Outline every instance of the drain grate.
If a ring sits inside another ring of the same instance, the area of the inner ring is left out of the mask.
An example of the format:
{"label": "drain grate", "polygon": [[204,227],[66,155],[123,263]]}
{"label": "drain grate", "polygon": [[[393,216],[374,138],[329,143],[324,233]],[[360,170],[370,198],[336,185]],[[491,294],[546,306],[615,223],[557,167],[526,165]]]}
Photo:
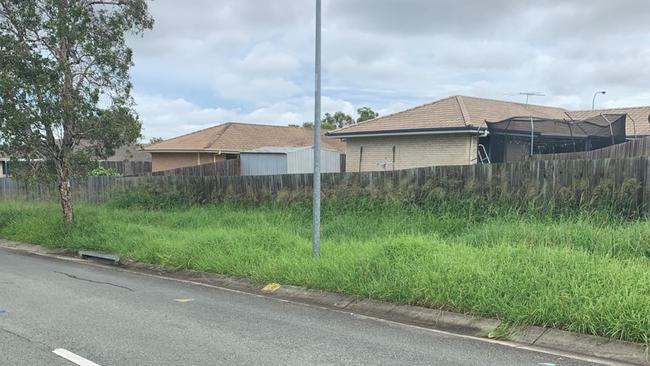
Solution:
{"label": "drain grate", "polygon": [[78,253],[81,258],[96,261],[103,263],[114,265],[119,265],[120,261],[120,257],[109,253],[105,253],[93,251],[80,250]]}

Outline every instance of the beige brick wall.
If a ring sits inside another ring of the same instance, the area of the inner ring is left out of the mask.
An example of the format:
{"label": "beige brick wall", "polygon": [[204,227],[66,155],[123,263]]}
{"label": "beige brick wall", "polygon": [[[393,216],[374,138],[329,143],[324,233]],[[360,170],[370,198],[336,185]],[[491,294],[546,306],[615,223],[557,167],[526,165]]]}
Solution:
{"label": "beige brick wall", "polygon": [[451,134],[447,135],[435,135],[353,138],[347,140],[346,171],[351,172],[359,171],[360,151],[363,146],[361,161],[361,171],[380,171],[393,169],[393,146],[395,150],[395,163],[394,169],[403,169],[441,165],[464,165],[476,163],[477,147],[477,137],[465,134]]}
{"label": "beige brick wall", "polygon": [[192,166],[209,163],[215,161],[225,159],[225,155],[198,153],[153,153],[152,154],[152,172],[174,169],[182,167]]}

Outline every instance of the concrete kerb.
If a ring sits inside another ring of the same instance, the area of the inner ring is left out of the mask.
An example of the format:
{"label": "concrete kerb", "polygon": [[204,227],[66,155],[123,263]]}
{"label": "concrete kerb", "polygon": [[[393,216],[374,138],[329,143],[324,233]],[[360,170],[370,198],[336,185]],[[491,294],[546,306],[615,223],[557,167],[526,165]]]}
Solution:
{"label": "concrete kerb", "polygon": [[[274,298],[319,306],[371,317],[429,328],[474,337],[490,338],[495,334],[499,335],[498,328],[502,324],[499,320],[472,316],[416,306],[396,304],[368,299],[361,299],[351,296],[285,285],[271,293],[262,293],[261,287],[245,279],[235,278],[214,274],[186,270],[172,271],[150,265],[126,262],[120,267],[128,270],[199,283]],[[499,339],[526,346],[533,346],[637,365],[650,365],[646,345],[548,328],[532,326],[505,332]],[[59,250],[50,250],[39,246],[3,240],[0,239],[0,247],[26,253],[82,262],[71,253]]]}

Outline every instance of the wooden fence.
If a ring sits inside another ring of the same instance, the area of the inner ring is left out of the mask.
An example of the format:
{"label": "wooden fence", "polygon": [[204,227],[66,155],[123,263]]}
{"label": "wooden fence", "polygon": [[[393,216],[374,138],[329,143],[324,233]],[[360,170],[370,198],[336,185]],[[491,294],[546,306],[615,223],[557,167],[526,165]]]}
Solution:
{"label": "wooden fence", "polygon": [[608,159],[610,158],[617,159],[637,157],[645,157],[650,156],[650,137],[645,137],[636,139],[623,143],[591,151],[551,154],[545,154],[533,155],[529,157],[529,160],[560,160],[583,159],[587,160],[600,159]]}
{"label": "wooden fence", "polygon": [[239,176],[241,173],[241,166],[240,159],[229,159],[195,166],[185,167],[170,170],[153,172],[151,175],[156,176],[186,176],[207,177],[209,176],[214,177],[235,176]]}
{"label": "wooden fence", "polygon": [[[396,197],[401,200],[416,201],[446,195],[457,197],[475,196],[492,200],[508,200],[516,198],[526,202],[558,205],[597,206],[601,203],[625,206],[628,211],[635,213],[650,213],[650,158],[640,157],[626,159],[530,161],[501,164],[482,164],[463,166],[444,166],[394,171],[333,173],[322,174],[322,182],[324,199],[332,198],[339,193],[348,194],[350,198],[360,196],[375,198]],[[217,177],[213,176],[201,176],[94,177],[74,182],[72,188],[77,201],[104,202],[117,192],[131,189],[142,184],[153,185],[160,191],[170,190],[195,202],[216,202],[240,199],[258,201],[275,199],[286,200],[299,198],[308,199],[311,190],[312,176],[308,174],[293,175]],[[56,198],[56,191],[53,185],[39,184],[29,184],[6,178],[0,180],[0,199],[52,200]]]}
{"label": "wooden fence", "polygon": [[116,171],[123,176],[134,176],[143,175],[151,173],[152,169],[152,163],[145,161],[100,161],[99,163],[103,168],[112,169]]}

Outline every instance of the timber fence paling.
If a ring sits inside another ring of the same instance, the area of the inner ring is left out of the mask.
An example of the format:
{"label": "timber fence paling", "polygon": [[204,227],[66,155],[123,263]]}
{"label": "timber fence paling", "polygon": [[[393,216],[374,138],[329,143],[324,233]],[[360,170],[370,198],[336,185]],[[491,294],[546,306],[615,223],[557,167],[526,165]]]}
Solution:
{"label": "timber fence paling", "polygon": [[[440,166],[394,171],[335,173],[322,174],[323,189],[328,190],[330,194],[351,189],[354,195],[364,192],[376,198],[395,194],[412,193],[409,199],[422,199],[431,195],[448,194],[463,196],[476,195],[491,200],[510,199],[515,198],[559,205],[593,203],[610,201],[636,212],[648,211],[650,203],[650,177],[648,156],[623,159],[574,160],[533,160],[514,163],[460,166]],[[178,175],[164,174],[135,177],[91,177],[74,180],[72,187],[75,201],[99,203],[109,200],[118,192],[132,189],[143,184],[156,186],[160,191],[171,190],[176,191],[184,197],[191,197],[197,202],[219,202],[226,199],[248,199],[258,201],[280,197],[283,192],[307,198],[311,189],[312,174],[264,176],[214,176],[223,170],[199,167],[190,171],[197,175]],[[0,178],[0,200],[57,200],[56,183],[27,183],[8,178]]]}
{"label": "timber fence paling", "polygon": [[151,173],[152,169],[152,163],[147,161],[100,161],[99,164],[102,167],[108,169],[112,169],[116,171],[123,176],[134,176],[143,175]]}
{"label": "timber fence paling", "polygon": [[196,176],[200,177],[209,176],[239,176],[241,173],[241,168],[240,159],[228,159],[199,165],[154,172],[150,175],[157,176]]}

